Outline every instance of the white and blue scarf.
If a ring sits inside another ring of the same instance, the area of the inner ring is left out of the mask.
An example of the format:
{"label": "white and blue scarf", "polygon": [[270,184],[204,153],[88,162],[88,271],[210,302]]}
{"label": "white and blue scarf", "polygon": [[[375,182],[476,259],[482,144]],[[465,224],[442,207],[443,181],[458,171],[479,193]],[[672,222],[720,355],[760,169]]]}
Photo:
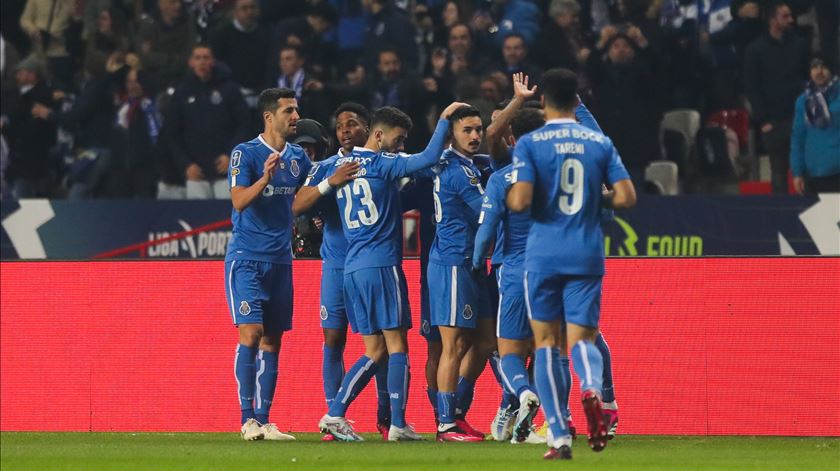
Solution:
{"label": "white and blue scarf", "polygon": [[809,81],[806,87],[805,96],[805,117],[809,125],[818,128],[824,128],[829,127],[832,123],[832,117],[829,108],[829,102],[834,99],[838,91],[838,77],[834,76],[828,83],[821,87],[816,86],[813,81]]}

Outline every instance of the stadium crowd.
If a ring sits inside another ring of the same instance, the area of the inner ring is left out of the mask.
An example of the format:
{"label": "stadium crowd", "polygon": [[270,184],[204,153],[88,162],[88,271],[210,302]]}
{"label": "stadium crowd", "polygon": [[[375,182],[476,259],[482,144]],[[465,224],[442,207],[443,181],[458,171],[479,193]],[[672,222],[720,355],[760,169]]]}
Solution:
{"label": "stadium crowd", "polygon": [[[731,187],[714,183],[758,178],[757,155],[769,155],[774,192],[787,193],[790,167],[796,192],[840,188],[840,101],[837,84],[839,3],[835,0],[789,0],[777,3],[761,0],[308,0],[4,0],[2,4],[2,192],[4,197],[135,198],[229,198],[226,180],[230,149],[259,132],[256,97],[265,87],[289,87],[297,93],[302,116],[332,128],[332,111],[345,100],[371,107],[392,106],[405,110],[415,124],[405,148],[420,150],[430,137],[436,115],[454,99],[478,107],[486,124],[496,104],[512,95],[511,74],[523,72],[539,87],[541,71],[558,66],[572,69],[580,75],[580,94],[616,145],[637,187],[644,189],[646,168],[653,162],[672,162],[684,192],[731,191]],[[648,184],[647,190],[669,193],[666,184]],[[318,142],[328,150],[336,149],[336,142]]]}

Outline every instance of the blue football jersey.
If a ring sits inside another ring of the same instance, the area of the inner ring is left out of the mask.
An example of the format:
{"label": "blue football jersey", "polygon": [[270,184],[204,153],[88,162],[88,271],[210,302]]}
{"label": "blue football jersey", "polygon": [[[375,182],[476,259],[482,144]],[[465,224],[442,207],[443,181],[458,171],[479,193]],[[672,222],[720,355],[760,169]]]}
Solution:
{"label": "blue football jersey", "polygon": [[334,174],[337,168],[346,163],[357,162],[361,165],[355,179],[337,189],[334,194],[348,247],[345,265],[345,275],[360,269],[395,266],[402,263],[402,211],[399,190],[399,180],[434,165],[443,147],[449,128],[449,121],[441,118],[426,149],[418,154],[395,154],[356,147],[349,156],[337,158],[327,171],[326,178]]}
{"label": "blue football jersey", "polygon": [[[260,196],[241,212],[233,208],[231,217],[233,226],[232,237],[227,247],[226,261],[239,260],[261,261],[291,265],[292,259],[291,237],[294,217],[291,208],[295,193],[303,183],[310,170],[311,162],[301,147],[288,142],[280,154],[280,159],[275,174]],[[237,186],[248,187],[262,177],[264,164],[269,155],[278,151],[271,147],[259,136],[253,140],[237,145],[232,152],[229,167],[228,178],[231,187]]]}
{"label": "blue football jersey", "polygon": [[[330,269],[344,269],[348,245],[341,222],[338,210],[334,202],[327,200],[319,202],[315,209],[323,221],[323,237],[320,252],[324,267]],[[319,162],[314,163],[305,182],[305,186],[316,186],[327,177],[327,172],[334,166],[336,160],[342,157],[341,153]]]}
{"label": "blue football jersey", "polygon": [[549,120],[545,126],[522,137],[516,145],[514,152],[514,168],[511,182],[531,182],[534,186],[531,216],[534,222],[528,238],[525,269],[530,272],[582,275],[602,275],[604,271],[603,235],[600,224],[601,197],[601,184],[606,183],[613,184],[617,181],[630,178],[611,140],[602,134],[581,125],[570,119]]}
{"label": "blue football jersey", "polygon": [[490,241],[481,239],[491,237],[493,233],[499,232],[500,236],[496,238],[496,247],[494,254],[501,251],[501,258],[498,262],[503,263],[502,280],[502,291],[508,294],[522,294],[522,275],[525,260],[527,241],[532,223],[528,212],[512,213],[508,211],[505,201],[507,193],[512,184],[512,165],[508,165],[495,173],[491,176],[483,199],[481,213],[479,219],[481,225],[476,241],[476,253],[483,249],[478,246],[488,246]]}
{"label": "blue football jersey", "polygon": [[450,148],[443,153],[437,167],[434,182],[434,192],[436,231],[430,254],[430,261],[440,265],[461,265],[467,263],[472,259],[475,236],[478,226],[478,221],[484,191],[481,182],[481,173],[472,160]]}

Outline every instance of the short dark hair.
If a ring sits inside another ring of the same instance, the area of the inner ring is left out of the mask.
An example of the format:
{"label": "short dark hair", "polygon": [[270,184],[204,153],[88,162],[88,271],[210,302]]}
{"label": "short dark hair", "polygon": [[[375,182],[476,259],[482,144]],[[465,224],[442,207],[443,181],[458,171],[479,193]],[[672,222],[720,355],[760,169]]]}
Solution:
{"label": "short dark hair", "polygon": [[465,27],[471,40],[473,39],[473,32],[469,25],[466,23],[460,21],[455,23],[451,26],[449,28],[447,31],[447,38],[448,38],[454,28],[461,26]]}
{"label": "short dark hair", "polygon": [[362,105],[358,103],[352,102],[344,102],[336,109],[333,115],[336,120],[340,114],[344,112],[351,112],[355,114],[363,121],[366,126],[370,126],[370,114],[367,108]]}
{"label": "short dark hair", "polygon": [[511,130],[514,138],[518,139],[523,135],[535,130],[545,125],[545,118],[542,110],[531,108],[517,110],[511,121]]}
{"label": "short dark hair", "polygon": [[788,1],[773,1],[766,6],[764,12],[765,21],[769,22],[769,21],[775,17],[779,9],[784,6],[789,6]]}
{"label": "short dark hair", "polygon": [[292,44],[285,44],[280,47],[280,49],[278,53],[278,57],[283,51],[287,50],[291,50],[294,51],[299,58],[304,58],[303,50],[300,46]]}
{"label": "short dark hair", "polygon": [[528,100],[522,104],[522,109],[533,109],[542,110],[542,106],[539,100]]}
{"label": "short dark hair", "polygon": [[200,42],[193,45],[190,50],[190,55],[191,55],[198,49],[208,49],[213,56],[215,57],[215,52],[213,48],[209,43]]}
{"label": "short dark hair", "polygon": [[337,23],[338,18],[338,14],[335,9],[332,5],[326,2],[322,2],[315,5],[310,6],[306,14],[308,16],[312,16],[319,17],[329,22],[333,25]]}
{"label": "short dark hair", "polygon": [[577,76],[573,71],[563,68],[555,68],[546,72],[542,77],[541,82],[543,94],[547,104],[554,108],[562,110],[570,110],[574,108],[577,101],[577,86],[578,88]]}
{"label": "short dark hair", "polygon": [[397,58],[398,60],[402,60],[400,52],[397,48],[390,46],[384,46],[380,48],[378,48],[377,55],[376,54],[377,60],[379,60],[382,54],[385,53],[390,53],[394,54]]}
{"label": "short dark hair", "polygon": [[449,117],[449,121],[454,124],[455,122],[459,121],[468,117],[482,117],[478,109],[470,105],[466,105],[460,107],[453,111]]}
{"label": "short dark hair", "polygon": [[407,131],[411,129],[413,125],[411,118],[402,111],[394,107],[387,106],[377,109],[373,114],[371,127],[375,127],[377,125],[382,125],[386,127],[393,128],[397,127],[405,129]]}
{"label": "short dark hair", "polygon": [[258,103],[257,107],[260,114],[265,112],[274,113],[279,106],[278,101],[280,99],[293,99],[297,97],[295,91],[287,88],[268,88],[261,92],[258,98]]}

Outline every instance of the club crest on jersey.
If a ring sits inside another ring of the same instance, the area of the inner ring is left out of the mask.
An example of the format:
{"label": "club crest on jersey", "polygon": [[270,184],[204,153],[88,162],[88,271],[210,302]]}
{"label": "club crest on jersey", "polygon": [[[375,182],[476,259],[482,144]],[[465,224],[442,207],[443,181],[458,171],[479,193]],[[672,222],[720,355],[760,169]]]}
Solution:
{"label": "club crest on jersey", "polygon": [[247,301],[242,301],[239,307],[239,313],[243,316],[247,316],[251,313],[251,309]]}
{"label": "club crest on jersey", "polygon": [[241,161],[241,157],[242,153],[241,150],[236,150],[232,153],[231,158],[231,166],[235,168],[240,166]]}
{"label": "club crest on jersey", "polygon": [[293,160],[290,165],[290,171],[293,177],[297,178],[300,174],[300,169],[297,161]]}
{"label": "club crest on jersey", "polygon": [[324,321],[328,319],[328,312],[325,306],[323,305],[321,305],[320,310],[320,318],[323,322]]}
{"label": "club crest on jersey", "polygon": [[467,304],[464,308],[463,313],[463,318],[466,320],[470,320],[473,316],[473,311],[471,305]]}
{"label": "club crest on jersey", "polygon": [[233,168],[231,171],[231,175],[234,176],[238,175],[240,173],[240,169],[236,168]]}

